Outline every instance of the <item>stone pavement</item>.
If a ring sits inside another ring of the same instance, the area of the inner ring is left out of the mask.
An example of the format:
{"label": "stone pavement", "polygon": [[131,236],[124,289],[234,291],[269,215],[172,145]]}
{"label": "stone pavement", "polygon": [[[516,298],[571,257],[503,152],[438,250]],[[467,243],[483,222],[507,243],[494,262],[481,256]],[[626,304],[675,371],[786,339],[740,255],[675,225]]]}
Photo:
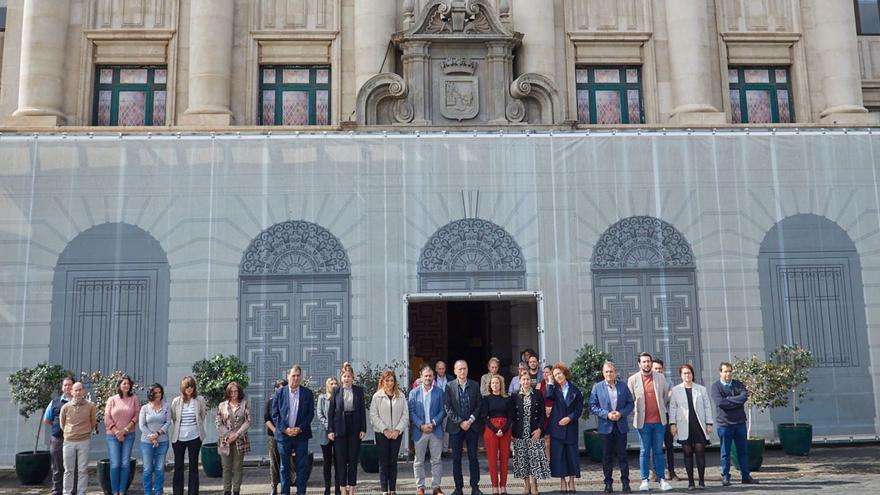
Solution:
{"label": "stone pavement", "polygon": [[[709,450],[707,456],[707,492],[718,493],[754,494],[783,492],[793,494],[812,493],[840,495],[844,493],[874,493],[880,485],[880,444],[861,444],[816,448],[806,457],[789,457],[779,450],[767,450],[763,467],[754,475],[762,484],[753,487],[738,484],[738,471],[733,472],[733,486],[726,488],[721,486],[717,449]],[[267,465],[246,467],[241,494],[268,494]],[[582,457],[582,476],[577,483],[578,491],[595,492],[602,490],[601,466]],[[30,495],[48,493],[48,486],[28,487],[19,486],[13,472],[5,471],[0,474],[0,494]],[[411,494],[415,491],[411,462],[399,464],[398,494]],[[358,494],[379,493],[378,475],[360,472]],[[203,476],[201,480],[201,494],[222,494],[222,480]],[[309,494],[323,495],[321,467],[316,465],[309,483]],[[451,462],[444,458],[443,489],[448,494],[452,494]],[[487,495],[491,493],[485,457],[481,455],[481,488]],[[540,482],[540,492],[559,492],[558,480],[552,479]],[[638,459],[634,452],[630,454],[631,479],[638,480]],[[511,478],[507,486],[511,495],[519,494],[523,485]],[[92,471],[88,495],[102,493]],[[139,471],[129,494],[142,495]],[[680,451],[676,457],[676,471],[679,476],[685,476]],[[686,481],[671,482],[677,491],[686,491]],[[166,473],[166,494],[170,493],[171,471]],[[638,481],[633,481],[634,488],[638,488]],[[463,466],[467,480],[466,461]],[[652,491],[657,492],[656,483]]]}

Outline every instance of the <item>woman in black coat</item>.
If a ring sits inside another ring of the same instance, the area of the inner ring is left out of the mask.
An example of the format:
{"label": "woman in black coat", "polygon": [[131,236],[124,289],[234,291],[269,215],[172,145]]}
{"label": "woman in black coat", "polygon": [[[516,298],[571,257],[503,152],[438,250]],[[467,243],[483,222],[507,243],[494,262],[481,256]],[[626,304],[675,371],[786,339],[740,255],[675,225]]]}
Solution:
{"label": "woman in black coat", "polygon": [[512,433],[513,437],[513,468],[514,476],[525,481],[524,493],[528,493],[534,495],[538,495],[537,480],[550,478],[550,469],[543,445],[543,433],[546,417],[544,409],[544,399],[537,389],[533,388],[532,379],[526,369],[519,374],[520,388],[519,392],[512,397],[514,407]]}
{"label": "woman in black coat", "polygon": [[580,464],[578,448],[578,421],[582,413],[584,405],[584,398],[582,393],[570,380],[570,370],[564,362],[557,362],[553,368],[553,384],[548,385],[545,394],[547,399],[553,402],[548,424],[551,439],[550,450],[550,464],[552,476],[560,478],[562,482],[561,489],[562,493],[571,493],[575,492],[574,478],[580,478]]}
{"label": "woman in black coat", "polygon": [[366,434],[366,407],[363,387],[353,385],[353,372],[352,368],[342,367],[340,378],[341,384],[332,393],[328,409],[328,438],[334,442],[335,449],[337,485],[341,487],[342,495],[352,495],[356,494],[357,476],[357,466],[361,443]]}

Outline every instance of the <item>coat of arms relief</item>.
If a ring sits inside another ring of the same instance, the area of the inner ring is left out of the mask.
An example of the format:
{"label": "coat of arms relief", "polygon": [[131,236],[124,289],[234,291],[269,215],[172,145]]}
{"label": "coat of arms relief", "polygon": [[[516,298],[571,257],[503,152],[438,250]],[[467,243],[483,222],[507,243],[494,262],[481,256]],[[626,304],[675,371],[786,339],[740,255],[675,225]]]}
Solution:
{"label": "coat of arms relief", "polygon": [[476,67],[476,62],[466,58],[446,58],[440,65],[443,75],[442,83],[444,90],[443,104],[440,109],[441,115],[447,118],[460,121],[472,119],[479,114],[479,78],[475,75]]}

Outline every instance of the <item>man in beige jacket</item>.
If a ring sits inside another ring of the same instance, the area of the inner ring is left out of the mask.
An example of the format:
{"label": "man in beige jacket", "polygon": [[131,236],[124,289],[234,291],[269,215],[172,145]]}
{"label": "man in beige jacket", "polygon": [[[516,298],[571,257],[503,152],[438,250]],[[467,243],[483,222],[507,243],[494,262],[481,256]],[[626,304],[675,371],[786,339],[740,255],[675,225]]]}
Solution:
{"label": "man in beige jacket", "polygon": [[74,473],[79,474],[76,484],[79,495],[85,495],[88,484],[88,468],[91,436],[96,428],[96,406],[84,398],[84,387],[82,382],[75,382],[72,387],[72,400],[68,402],[61,408],[59,422],[64,435],[63,456],[64,469],[63,484],[63,490],[65,494],[72,494],[74,482]]}
{"label": "man in beige jacket", "polygon": [[639,355],[639,365],[640,371],[629,377],[627,384],[634,401],[633,427],[637,430],[640,441],[640,470],[641,478],[640,491],[650,491],[649,479],[650,458],[653,454],[654,463],[661,490],[666,491],[673,488],[665,479],[663,448],[669,391],[668,385],[663,374],[654,372],[652,368],[653,360],[649,353],[644,352]]}

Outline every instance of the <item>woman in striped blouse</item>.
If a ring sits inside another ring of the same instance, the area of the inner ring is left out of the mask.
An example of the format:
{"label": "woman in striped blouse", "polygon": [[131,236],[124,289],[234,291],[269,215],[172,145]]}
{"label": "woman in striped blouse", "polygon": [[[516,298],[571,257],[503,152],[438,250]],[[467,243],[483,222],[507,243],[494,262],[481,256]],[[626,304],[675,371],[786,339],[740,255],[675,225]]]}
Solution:
{"label": "woman in striped blouse", "polygon": [[170,439],[174,456],[173,489],[173,495],[183,495],[184,459],[184,453],[188,454],[189,461],[188,478],[188,495],[198,495],[199,491],[198,464],[198,454],[205,434],[204,423],[206,415],[206,407],[204,399],[198,395],[195,378],[187,376],[181,380],[180,389],[181,395],[173,399],[171,406],[172,425]]}

